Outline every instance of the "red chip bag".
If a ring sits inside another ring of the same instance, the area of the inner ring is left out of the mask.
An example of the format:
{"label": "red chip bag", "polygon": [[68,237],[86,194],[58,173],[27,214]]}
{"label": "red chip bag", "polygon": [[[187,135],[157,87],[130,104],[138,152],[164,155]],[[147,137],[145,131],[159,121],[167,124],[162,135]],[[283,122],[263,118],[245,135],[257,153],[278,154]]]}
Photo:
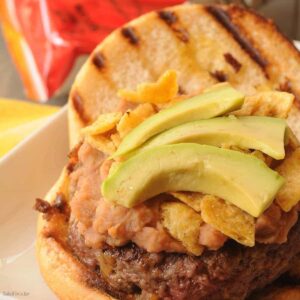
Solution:
{"label": "red chip bag", "polygon": [[3,32],[13,58],[24,84],[28,97],[34,100],[45,101],[55,93],[63,83],[70,71],[77,57],[82,54],[89,54],[103,38],[115,28],[148,11],[184,2],[179,0],[53,0],[0,0],[0,11]]}

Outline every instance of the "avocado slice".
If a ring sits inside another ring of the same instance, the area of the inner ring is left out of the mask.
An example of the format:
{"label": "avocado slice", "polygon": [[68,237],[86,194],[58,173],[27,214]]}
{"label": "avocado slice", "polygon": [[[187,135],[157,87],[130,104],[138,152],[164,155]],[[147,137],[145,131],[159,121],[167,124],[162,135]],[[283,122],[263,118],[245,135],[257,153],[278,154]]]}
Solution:
{"label": "avocado slice", "polygon": [[237,109],[241,107],[244,99],[244,95],[230,86],[228,83],[217,85],[217,86],[201,94],[186,100],[177,103],[166,109],[162,110],[158,113],[147,119],[134,129],[124,138],[116,152],[112,156],[111,158],[115,158],[121,156],[137,148],[150,138],[166,130],[184,123],[201,119],[207,119],[224,114]]}
{"label": "avocado slice", "polygon": [[227,117],[220,117],[206,120],[202,120],[186,123],[163,132],[153,137],[136,150],[138,152],[157,146],[161,145],[183,143],[196,143],[217,146],[219,147],[223,145],[232,146],[236,146],[242,149],[253,149],[258,150],[278,160],[285,158],[284,140],[285,132],[287,125],[284,119],[268,117],[253,116],[241,117],[229,116]]}
{"label": "avocado slice", "polygon": [[200,192],[217,196],[230,202],[255,217],[259,216],[271,203],[284,181],[282,177],[276,172],[267,167],[265,163],[253,156],[239,152],[210,146],[191,143],[184,143],[172,145],[162,145],[144,151],[130,158],[114,168],[102,185],[102,193],[105,199],[123,206],[130,208],[156,195],[166,192],[185,191]]}

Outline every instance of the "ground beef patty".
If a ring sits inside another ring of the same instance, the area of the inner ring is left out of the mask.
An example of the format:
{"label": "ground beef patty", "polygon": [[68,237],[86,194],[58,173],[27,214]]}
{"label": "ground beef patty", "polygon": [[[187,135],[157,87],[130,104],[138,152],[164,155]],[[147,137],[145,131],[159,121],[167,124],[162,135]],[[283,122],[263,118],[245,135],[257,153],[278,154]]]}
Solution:
{"label": "ground beef patty", "polygon": [[[254,290],[262,288],[276,279],[280,275],[285,272],[293,256],[300,252],[300,220],[289,233],[288,242],[280,245],[270,244],[266,245],[258,244],[253,248],[245,247],[232,241],[227,241],[224,247],[216,251],[206,251],[200,258],[184,254],[156,253],[148,253],[131,243],[123,247],[107,248],[101,251],[87,248],[74,225],[70,226],[69,244],[76,256],[93,271],[88,284],[103,289],[119,299],[132,299],[132,296],[125,296],[133,293],[146,295],[147,294],[157,295],[159,299],[186,299],[190,300],[197,299],[244,299]],[[99,271],[104,261],[106,266]],[[108,283],[103,285],[103,278]]]}

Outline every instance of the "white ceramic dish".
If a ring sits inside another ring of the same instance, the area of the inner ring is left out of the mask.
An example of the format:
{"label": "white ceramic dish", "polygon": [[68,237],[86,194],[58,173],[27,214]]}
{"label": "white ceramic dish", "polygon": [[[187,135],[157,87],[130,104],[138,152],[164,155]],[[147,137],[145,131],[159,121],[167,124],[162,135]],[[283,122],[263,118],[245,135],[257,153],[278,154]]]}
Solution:
{"label": "white ceramic dish", "polygon": [[55,298],[40,276],[34,253],[34,244],[36,228],[36,218],[37,214],[33,209],[34,202],[36,197],[44,197],[47,192],[57,179],[62,168],[67,160],[68,147],[67,112],[67,107],[64,107],[57,113],[49,118],[42,127],[28,137],[0,160],[0,242],[0,299],[21,299],[34,300],[39,299],[48,300]]}

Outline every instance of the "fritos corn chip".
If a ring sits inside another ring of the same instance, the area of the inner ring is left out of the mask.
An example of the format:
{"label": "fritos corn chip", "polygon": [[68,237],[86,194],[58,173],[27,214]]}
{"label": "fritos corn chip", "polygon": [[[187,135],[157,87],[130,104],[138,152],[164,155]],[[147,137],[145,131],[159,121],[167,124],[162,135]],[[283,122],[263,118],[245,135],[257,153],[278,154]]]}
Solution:
{"label": "fritos corn chip", "polygon": [[293,150],[294,150],[299,147],[300,147],[300,144],[297,138],[293,132],[290,127],[287,127],[286,132],[286,140],[287,146],[288,146]]}
{"label": "fritos corn chip", "polygon": [[186,204],[195,210],[195,211],[200,212],[201,210],[200,206],[201,200],[207,195],[201,194],[203,193],[189,192],[172,192],[168,193],[170,194],[177,199]]}
{"label": "fritos corn chip", "polygon": [[291,109],[294,99],[294,95],[285,92],[273,91],[268,91],[264,92],[260,92],[252,96],[245,97],[244,104],[241,109],[231,113],[238,116],[248,116],[253,115],[262,116],[266,116],[282,118],[287,118],[288,114]]}
{"label": "fritos corn chip", "polygon": [[276,169],[279,174],[284,177],[285,181],[284,185],[282,187],[279,191],[276,198],[277,203],[284,211],[288,212],[293,206],[297,204],[300,199],[300,148],[297,148],[294,152],[281,163]]}
{"label": "fritos corn chip", "polygon": [[122,138],[127,134],[134,128],[146,119],[155,113],[155,111],[152,105],[148,103],[146,103],[140,105],[133,110],[125,113],[124,114],[120,120],[117,126],[117,129],[121,138]]}
{"label": "fritos corn chip", "polygon": [[200,227],[202,220],[201,216],[191,208],[184,204],[179,202],[165,202],[161,205],[163,224],[174,238],[180,241],[189,252],[195,255],[201,255],[204,249],[199,243],[199,239]]}
{"label": "fritos corn chip", "polygon": [[100,115],[94,123],[82,129],[81,131],[83,134],[96,135],[104,133],[114,128],[116,125],[120,120],[122,116],[122,112],[112,112],[114,113],[109,113]]}
{"label": "fritos corn chip", "polygon": [[233,239],[239,243],[251,247],[255,245],[255,225],[254,218],[237,207],[228,203],[221,199],[213,196],[205,197],[201,202],[201,216],[205,222],[211,225],[220,231],[227,236]]}
{"label": "fritos corn chip", "polygon": [[119,90],[118,95],[122,98],[127,101],[138,103],[151,103],[155,104],[168,102],[176,96],[178,92],[177,73],[173,70],[168,70],[159,78],[157,82],[153,83],[143,83],[137,86],[137,91],[123,90]]}
{"label": "fritos corn chip", "polygon": [[118,148],[119,144],[120,146],[121,140],[119,133],[115,133],[110,136],[110,137],[115,147]]}
{"label": "fritos corn chip", "polygon": [[158,108],[158,110],[166,109],[167,108],[173,105],[186,99],[188,99],[192,97],[194,95],[178,95],[170,101],[168,102],[155,104],[156,108]]}
{"label": "fritos corn chip", "polygon": [[97,136],[87,135],[86,134],[85,139],[91,146],[100,151],[108,155],[114,154],[112,153],[116,151],[116,148],[114,144],[109,138],[99,135]]}

